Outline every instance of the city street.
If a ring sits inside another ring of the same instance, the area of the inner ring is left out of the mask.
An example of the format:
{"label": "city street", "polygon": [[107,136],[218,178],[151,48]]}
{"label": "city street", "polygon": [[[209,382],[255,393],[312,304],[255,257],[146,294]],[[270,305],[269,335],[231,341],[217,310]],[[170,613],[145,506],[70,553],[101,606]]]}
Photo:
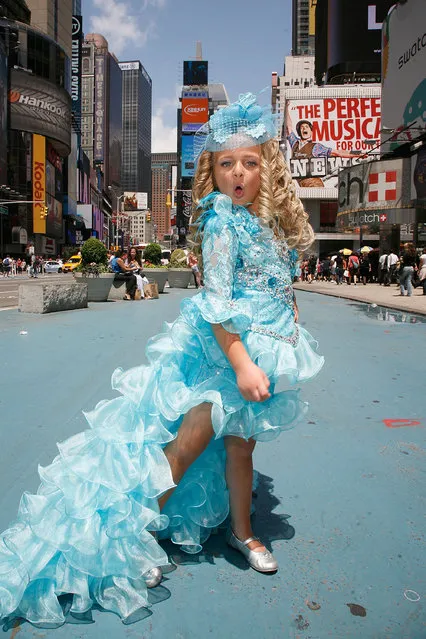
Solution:
{"label": "city street", "polygon": [[[255,450],[255,465],[260,474],[253,528],[279,559],[280,571],[270,577],[249,569],[240,555],[226,546],[221,530],[208,541],[201,555],[186,556],[170,544],[166,546],[176,567],[152,593],[152,616],[126,626],[112,613],[93,611],[93,625],[68,624],[57,630],[36,629],[27,623],[15,628],[4,628],[11,639],[72,638],[185,639],[245,637],[251,639],[423,639],[426,635],[424,549],[426,426],[424,371],[426,356],[426,318],[353,301],[299,290],[297,294],[301,322],[317,340],[327,362],[318,377],[301,389],[311,408],[305,420],[272,443],[260,443]],[[57,453],[55,444],[88,427],[82,414],[102,399],[114,397],[109,378],[116,367],[128,368],[145,362],[144,350],[147,339],[176,317],[181,299],[194,292],[168,288],[159,300],[90,304],[88,309],[43,315],[23,314],[12,308],[0,313],[0,347],[3,371],[0,381],[0,402],[3,439],[0,454],[0,527],[2,531],[14,520],[22,491],[36,492],[38,484],[37,465],[46,466]],[[3,307],[17,292],[18,278],[5,283],[0,277],[0,296]]]}

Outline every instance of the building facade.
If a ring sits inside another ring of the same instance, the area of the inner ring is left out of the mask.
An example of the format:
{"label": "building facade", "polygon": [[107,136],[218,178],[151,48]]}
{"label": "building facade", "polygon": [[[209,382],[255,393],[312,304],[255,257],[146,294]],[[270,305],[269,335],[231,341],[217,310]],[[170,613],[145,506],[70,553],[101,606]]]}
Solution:
{"label": "building facade", "polygon": [[154,233],[154,228],[150,218],[150,214],[145,211],[138,211],[129,215],[128,224],[128,231],[130,235],[129,240],[129,245],[134,245],[147,244],[157,239]]}
{"label": "building facade", "polygon": [[71,59],[72,43],[72,28],[73,0],[26,0],[31,13],[31,25],[50,36],[53,39],[63,48],[67,56]]}
{"label": "building facade", "polygon": [[161,241],[166,237],[172,233],[172,224],[175,220],[176,204],[176,185],[178,158],[177,153],[156,153],[152,155],[152,205],[151,207],[152,219],[158,240]]}
{"label": "building facade", "polygon": [[82,147],[98,174],[98,187],[107,192],[109,186],[116,188],[121,187],[122,131],[122,83],[121,72],[117,59],[108,51],[108,43],[104,37],[99,34],[88,34],[85,38],[82,48],[82,97],[81,120]]}
{"label": "building facade", "polygon": [[316,0],[293,0],[292,5],[292,52],[293,56],[310,56],[314,55],[315,49],[315,14]]}
{"label": "building facade", "polygon": [[[53,39],[39,30],[27,24],[1,19],[0,24],[0,47],[3,53],[0,74],[0,83],[4,89],[0,113],[0,135],[3,142],[0,146],[0,198],[6,211],[2,221],[2,244],[0,252],[23,256],[30,248],[41,254],[56,254],[64,241],[64,228],[63,217],[65,160],[71,151],[70,60],[61,46]],[[4,110],[6,99],[10,102]]]}
{"label": "building facade", "polygon": [[150,208],[152,199],[151,190],[151,130],[152,108],[152,80],[140,61],[119,62],[122,75],[122,110],[123,142],[122,165],[122,182],[123,190],[143,193],[147,193],[148,207]]}

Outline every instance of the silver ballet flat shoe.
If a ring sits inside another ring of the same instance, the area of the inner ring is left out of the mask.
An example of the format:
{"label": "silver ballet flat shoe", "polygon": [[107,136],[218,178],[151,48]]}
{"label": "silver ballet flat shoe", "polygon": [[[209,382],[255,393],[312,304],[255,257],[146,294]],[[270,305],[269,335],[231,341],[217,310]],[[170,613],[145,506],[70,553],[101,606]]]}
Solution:
{"label": "silver ballet flat shoe", "polygon": [[144,580],[148,589],[153,588],[160,584],[163,575],[161,567],[154,567],[143,574]]}
{"label": "silver ballet flat shoe", "polygon": [[278,568],[278,564],[272,554],[267,550],[261,552],[252,550],[248,548],[248,544],[252,541],[261,541],[256,537],[251,537],[241,542],[235,535],[230,528],[227,535],[227,543],[233,548],[239,551],[246,559],[250,566],[258,572],[267,573],[277,572]]}

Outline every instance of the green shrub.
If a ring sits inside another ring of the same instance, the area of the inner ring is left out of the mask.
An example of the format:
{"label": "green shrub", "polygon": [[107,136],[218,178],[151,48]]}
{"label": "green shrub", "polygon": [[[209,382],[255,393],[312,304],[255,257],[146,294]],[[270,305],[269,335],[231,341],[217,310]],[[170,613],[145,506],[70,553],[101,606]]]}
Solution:
{"label": "green shrub", "polygon": [[161,265],[162,250],[160,245],[156,243],[149,243],[144,250],[144,259],[148,262],[153,265]]}
{"label": "green shrub", "polygon": [[175,249],[171,255],[169,267],[172,268],[179,268],[184,269],[189,268],[187,264],[187,257],[183,249]]}
{"label": "green shrub", "polygon": [[87,240],[82,246],[81,249],[82,259],[84,264],[90,264],[94,263],[107,265],[107,250],[105,246],[101,241],[96,238],[92,237]]}

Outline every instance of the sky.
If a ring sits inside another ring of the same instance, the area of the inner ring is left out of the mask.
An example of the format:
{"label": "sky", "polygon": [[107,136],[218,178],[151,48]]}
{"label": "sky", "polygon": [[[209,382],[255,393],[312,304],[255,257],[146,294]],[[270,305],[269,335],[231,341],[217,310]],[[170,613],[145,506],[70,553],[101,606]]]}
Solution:
{"label": "sky", "polygon": [[115,54],[119,60],[140,60],[152,79],[153,99],[152,152],[176,151],[176,110],[183,80],[183,61],[195,58],[196,42],[201,40],[203,58],[209,61],[209,82],[219,82],[224,84],[231,100],[237,99],[239,94],[249,91],[257,92],[271,85],[271,73],[275,71],[282,75],[285,56],[291,53],[291,0],[263,0],[258,3],[251,3],[247,0],[82,0],[83,28],[85,33],[100,33],[108,40],[109,50]]}

